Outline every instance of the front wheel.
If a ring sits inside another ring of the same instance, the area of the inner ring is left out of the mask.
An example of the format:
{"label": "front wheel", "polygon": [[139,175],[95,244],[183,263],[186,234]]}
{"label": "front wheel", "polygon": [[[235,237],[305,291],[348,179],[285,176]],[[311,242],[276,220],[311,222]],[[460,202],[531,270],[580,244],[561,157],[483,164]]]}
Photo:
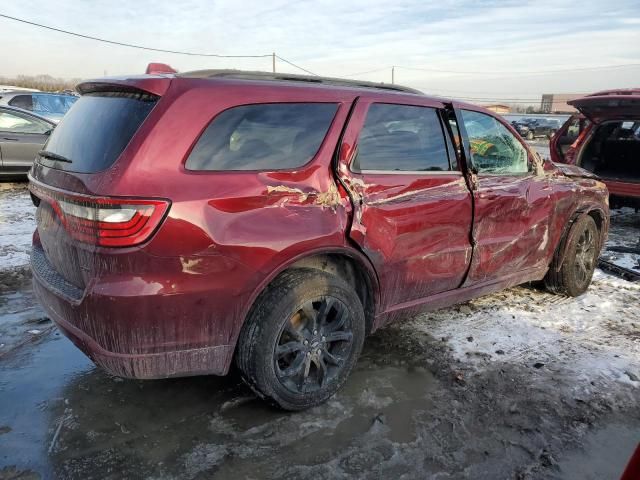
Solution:
{"label": "front wheel", "polygon": [[534,138],[534,133],[531,131],[529,131],[526,136],[527,140],[533,140]]}
{"label": "front wheel", "polygon": [[556,252],[544,281],[548,290],[554,293],[560,293],[572,296],[577,296],[585,292],[590,284],[597,263],[599,239],[599,231],[593,218],[588,215],[583,215],[574,224],[568,232],[569,243],[567,247],[565,256],[560,265],[560,251]]}
{"label": "front wheel", "polygon": [[259,396],[286,410],[301,410],[323,403],[341,387],[355,364],[362,348],[365,335],[365,320],[363,307],[353,288],[340,278],[317,269],[295,269],[282,274],[260,295],[241,332],[236,353],[236,361],[245,381]]}

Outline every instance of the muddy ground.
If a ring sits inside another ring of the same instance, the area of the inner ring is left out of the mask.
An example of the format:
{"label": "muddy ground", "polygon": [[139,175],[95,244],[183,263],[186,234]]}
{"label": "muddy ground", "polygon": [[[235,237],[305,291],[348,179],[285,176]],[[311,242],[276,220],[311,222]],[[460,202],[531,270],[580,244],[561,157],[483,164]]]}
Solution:
{"label": "muddy ground", "polygon": [[[29,271],[21,260],[30,241],[24,236],[32,217],[24,184],[0,189],[1,211],[10,202],[13,214],[0,219],[0,479],[78,478],[225,479],[289,478],[294,479],[388,478],[481,479],[616,479],[640,437],[640,285],[598,271],[589,292],[577,299],[553,296],[532,286],[518,287],[448,309],[412,318],[379,331],[367,340],[362,358],[344,389],[325,405],[295,415],[266,408],[233,374],[227,378],[207,377],[151,381],[124,380],[104,374],[56,330],[33,300]],[[640,215],[625,210],[623,239],[640,236]]]}

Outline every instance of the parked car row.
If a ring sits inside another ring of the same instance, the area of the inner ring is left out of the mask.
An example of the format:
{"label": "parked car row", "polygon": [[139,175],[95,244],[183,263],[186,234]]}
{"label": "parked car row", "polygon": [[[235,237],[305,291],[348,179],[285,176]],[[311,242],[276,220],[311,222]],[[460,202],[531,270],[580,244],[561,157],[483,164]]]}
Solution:
{"label": "parked car row", "polygon": [[58,94],[60,93],[36,92],[13,91],[15,92],[0,92],[0,106],[10,106],[29,111],[46,118],[56,123],[58,123],[79,97],[69,93]]}
{"label": "parked car row", "polygon": [[607,189],[602,182],[584,169],[542,160],[504,119],[479,106],[428,96],[401,86],[302,76],[221,71],[203,71],[172,74],[102,79],[79,84],[83,95],[52,134],[30,172],[30,190],[38,212],[31,257],[35,293],[48,314],[66,335],[97,364],[120,377],[151,378],[205,374],[225,375],[234,362],[248,385],[269,402],[291,410],[305,409],[326,400],[341,387],[356,363],[366,335],[408,313],[439,308],[528,281],[544,281],[549,291],[577,296],[588,288],[608,229]]}
{"label": "parked car row", "polygon": [[7,177],[24,176],[31,167],[37,154],[41,150],[55,126],[75,102],[79,96],[68,94],[56,94],[41,92],[11,91],[2,91],[0,95],[0,177]]}

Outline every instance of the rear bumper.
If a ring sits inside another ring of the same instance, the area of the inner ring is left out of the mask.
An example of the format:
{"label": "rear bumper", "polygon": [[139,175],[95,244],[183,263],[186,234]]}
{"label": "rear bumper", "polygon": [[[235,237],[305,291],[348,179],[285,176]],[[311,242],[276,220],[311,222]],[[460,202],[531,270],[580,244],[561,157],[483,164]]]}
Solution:
{"label": "rear bumper", "polygon": [[73,343],[98,365],[114,375],[131,378],[146,379],[210,374],[226,375],[232,359],[239,319],[233,313],[244,297],[232,293],[229,288],[204,281],[205,288],[197,288],[183,278],[175,277],[171,294],[165,294],[160,291],[156,277],[129,276],[105,277],[90,283],[84,291],[68,284],[50,266],[38,246],[34,244],[32,256],[33,285],[36,296],[47,313]]}
{"label": "rear bumper", "polygon": [[[109,351],[101,347],[96,341],[64,319],[49,305],[43,304],[47,313],[63,333],[69,339],[98,366],[114,375],[127,378],[142,379],[153,379],[200,375],[225,375],[233,353],[233,346],[219,346],[146,354],[126,354]],[[34,289],[41,300],[47,294],[38,279],[34,279]]]}

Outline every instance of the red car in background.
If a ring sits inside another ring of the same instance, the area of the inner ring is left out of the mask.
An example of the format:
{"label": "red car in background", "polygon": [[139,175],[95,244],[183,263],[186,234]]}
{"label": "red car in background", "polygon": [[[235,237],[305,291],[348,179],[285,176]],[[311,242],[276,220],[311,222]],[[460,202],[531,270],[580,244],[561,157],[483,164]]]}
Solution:
{"label": "red car in background", "polygon": [[579,110],[580,114],[573,115],[562,127],[550,141],[551,158],[554,162],[577,165],[599,176],[607,185],[611,198],[611,207],[625,206],[640,207],[640,89],[601,91],[567,103]]}
{"label": "red car in background", "polygon": [[514,285],[542,279],[551,291],[576,296],[587,290],[608,229],[607,187],[584,169],[542,161],[507,123],[484,107],[427,96],[403,87],[316,77],[224,71],[163,73],[83,82],[78,88],[82,95],[49,138],[30,172],[30,190],[37,208],[32,257],[34,289],[45,310],[67,336],[96,363],[118,376],[146,378],[208,374],[225,375],[234,361],[248,384],[262,397],[286,409],[299,410],[325,401],[345,382],[360,353],[365,335],[408,313],[439,308]]}

